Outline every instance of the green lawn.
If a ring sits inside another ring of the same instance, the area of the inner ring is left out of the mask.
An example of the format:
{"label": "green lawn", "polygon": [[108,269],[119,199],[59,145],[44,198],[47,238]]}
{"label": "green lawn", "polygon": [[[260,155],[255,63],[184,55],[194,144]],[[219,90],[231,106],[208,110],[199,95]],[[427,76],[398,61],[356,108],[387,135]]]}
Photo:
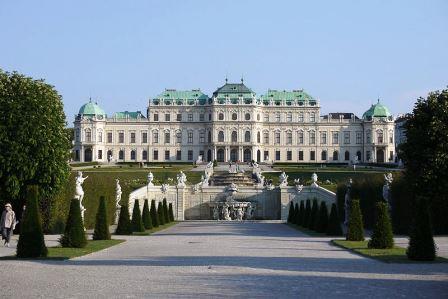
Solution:
{"label": "green lawn", "polygon": [[[332,243],[337,246],[344,248],[370,258],[376,259],[388,263],[424,263],[422,262],[409,260],[406,255],[406,248],[396,246],[391,249],[371,249],[367,247],[368,241],[356,241],[336,240],[332,240]],[[441,262],[446,263],[448,260],[439,256],[433,263]],[[425,263],[431,263],[430,261]]]}
{"label": "green lawn", "polygon": [[177,224],[179,222],[174,221],[167,224],[161,225],[155,228],[150,229],[143,232],[135,232],[131,235],[140,236],[147,236],[159,231],[166,229],[172,226]]}

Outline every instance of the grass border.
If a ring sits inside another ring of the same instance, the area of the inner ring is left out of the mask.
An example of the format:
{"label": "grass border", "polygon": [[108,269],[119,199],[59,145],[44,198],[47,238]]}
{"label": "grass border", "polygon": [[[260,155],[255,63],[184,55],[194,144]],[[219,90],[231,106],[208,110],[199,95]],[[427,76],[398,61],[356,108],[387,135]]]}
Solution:
{"label": "grass border", "polygon": [[[148,236],[152,234],[169,228],[179,223],[178,221],[174,221],[167,224],[161,225],[157,227],[153,228],[149,230],[145,230],[144,232],[134,232],[129,236]],[[120,236],[118,235],[117,235],[115,236]]]}

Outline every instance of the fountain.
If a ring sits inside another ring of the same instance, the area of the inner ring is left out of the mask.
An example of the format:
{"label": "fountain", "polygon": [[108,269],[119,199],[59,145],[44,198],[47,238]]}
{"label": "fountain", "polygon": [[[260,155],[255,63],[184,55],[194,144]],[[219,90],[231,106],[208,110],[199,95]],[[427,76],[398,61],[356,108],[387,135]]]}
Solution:
{"label": "fountain", "polygon": [[240,201],[236,199],[236,195],[238,191],[238,187],[235,183],[231,183],[226,189],[225,197],[220,200],[214,202],[210,202],[210,206],[213,207],[213,219],[216,220],[233,221],[231,220],[242,221],[243,219],[248,220],[253,218],[255,210],[255,204],[251,202],[247,201]]}

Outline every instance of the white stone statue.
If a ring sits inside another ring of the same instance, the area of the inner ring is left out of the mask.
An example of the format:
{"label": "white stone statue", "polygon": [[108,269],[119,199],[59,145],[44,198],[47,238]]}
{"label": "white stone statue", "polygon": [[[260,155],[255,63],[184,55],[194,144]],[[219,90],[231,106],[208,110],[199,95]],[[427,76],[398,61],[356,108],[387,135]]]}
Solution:
{"label": "white stone statue", "polygon": [[213,219],[215,220],[219,220],[219,209],[217,205],[215,205],[213,211]]}
{"label": "white stone statue", "polygon": [[318,187],[317,180],[318,182],[318,177],[316,173],[313,173],[311,177],[312,181],[312,182],[311,186],[314,187]]}
{"label": "white stone statue", "polygon": [[253,218],[254,210],[254,209],[250,203],[249,203],[246,210],[246,218],[247,220],[251,220]]}
{"label": "white stone statue", "polygon": [[76,197],[79,201],[81,212],[82,219],[84,220],[84,214],[85,210],[86,210],[82,204],[82,203],[84,196],[84,192],[82,186],[82,185],[84,182],[88,177],[89,176],[84,177],[83,178],[82,173],[83,172],[79,171],[77,172],[77,176],[75,180],[76,187],[75,190],[75,199]]}
{"label": "white stone statue", "polygon": [[238,206],[236,213],[236,218],[238,221],[242,221],[244,216],[244,212],[241,206]]}
{"label": "white stone statue", "polygon": [[351,197],[351,193],[352,179],[350,178],[347,184],[347,190],[345,195],[344,204],[345,215],[344,224],[347,225],[348,225],[350,214]]}
{"label": "white stone statue", "polygon": [[199,155],[196,161],[196,164],[199,164],[203,162],[203,158],[202,155]]}
{"label": "white stone statue", "polygon": [[223,209],[223,219],[228,221],[231,220],[232,220],[230,216],[229,210],[229,206],[226,204],[225,204],[222,209]]}
{"label": "white stone statue", "polygon": [[120,203],[121,199],[122,192],[119,180],[117,177],[116,182],[116,199],[115,197],[116,201],[116,209],[120,209],[121,207],[122,206],[118,203]]}
{"label": "white stone statue", "polygon": [[179,187],[185,187],[186,185],[187,178],[185,174],[184,175],[183,171],[179,171],[181,172],[177,175],[177,182]]}
{"label": "white stone statue", "polygon": [[283,171],[279,177],[279,184],[280,182],[279,186],[281,187],[285,187],[289,184],[288,183],[287,181],[288,177],[285,172],[284,173]]}
{"label": "white stone statue", "polygon": [[163,184],[162,183],[161,188],[162,193],[166,193],[168,190],[169,184]]}
{"label": "white stone statue", "polygon": [[387,176],[385,173],[384,176],[385,182],[383,186],[383,190],[382,193],[384,201],[389,205],[390,205],[390,188],[393,181],[393,178],[392,173],[388,173]]}
{"label": "white stone statue", "polygon": [[271,179],[269,179],[266,183],[265,188],[268,190],[273,190],[275,187],[273,184]]}
{"label": "white stone statue", "polygon": [[205,187],[209,186],[209,176],[207,172],[205,172],[204,175],[201,176],[201,182],[203,188],[205,185]]}
{"label": "white stone statue", "polygon": [[303,186],[304,185],[300,184],[300,178],[298,178],[294,180],[294,182],[296,189],[297,192],[301,192],[303,190]]}
{"label": "white stone statue", "polygon": [[153,176],[152,172],[149,172],[147,176],[147,180],[148,186],[154,186],[153,182],[154,178],[154,174]]}

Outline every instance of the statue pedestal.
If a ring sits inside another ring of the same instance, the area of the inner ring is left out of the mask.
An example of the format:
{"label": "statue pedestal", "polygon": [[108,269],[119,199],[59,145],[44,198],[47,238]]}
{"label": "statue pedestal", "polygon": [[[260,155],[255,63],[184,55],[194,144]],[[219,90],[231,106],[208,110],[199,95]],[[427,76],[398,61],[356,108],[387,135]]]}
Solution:
{"label": "statue pedestal", "polygon": [[116,208],[115,217],[114,224],[118,224],[119,216],[121,208],[122,207],[118,208],[118,207]]}

